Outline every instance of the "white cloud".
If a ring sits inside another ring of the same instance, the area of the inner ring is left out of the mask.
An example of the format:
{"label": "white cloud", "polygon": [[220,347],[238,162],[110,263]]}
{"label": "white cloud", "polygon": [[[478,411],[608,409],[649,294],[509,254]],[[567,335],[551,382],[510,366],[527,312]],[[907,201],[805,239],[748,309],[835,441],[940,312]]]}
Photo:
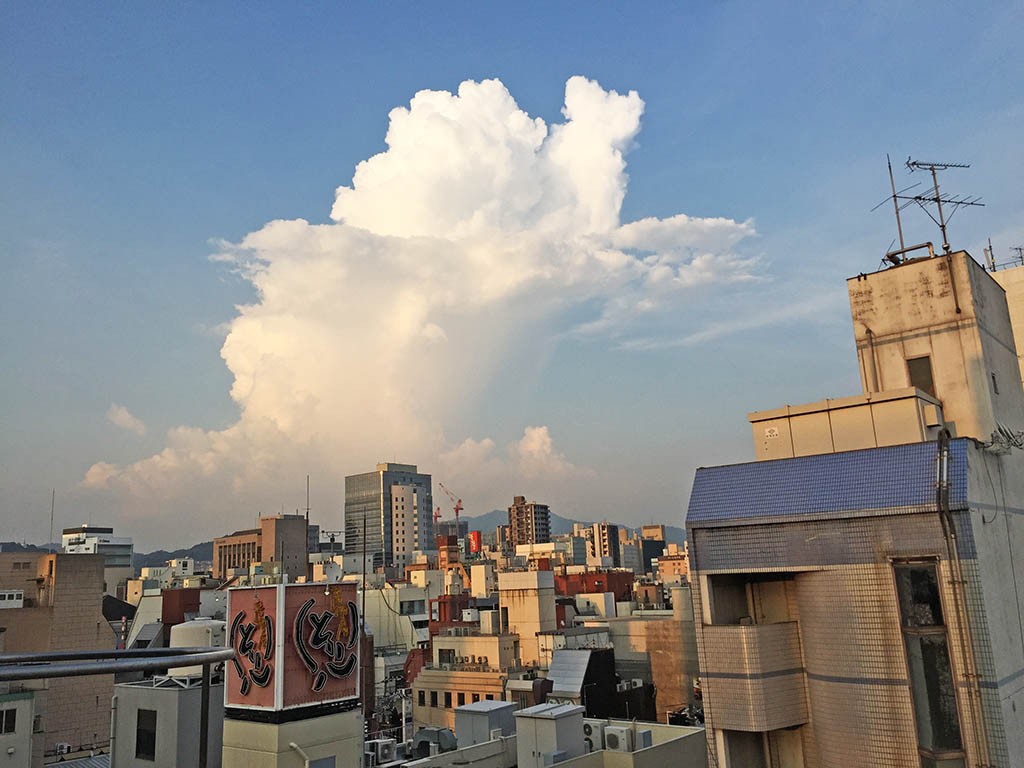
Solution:
{"label": "white cloud", "polygon": [[[677,216],[620,224],[620,210],[627,186],[625,155],[639,130],[644,103],[635,92],[620,95],[580,76],[566,83],[564,121],[550,125],[523,112],[500,81],[462,82],[456,94],[424,90],[391,112],[385,151],[357,165],[351,185],[338,187],[329,224],[274,220],[235,244],[223,243],[214,258],[238,270],[256,289],[257,301],[239,308],[220,352],[234,379],[230,394],[241,412],[238,422],[225,429],[212,431],[183,427],[171,431],[161,453],[124,466],[100,462],[87,471],[84,486],[111,490],[130,499],[196,499],[199,506],[226,503],[211,490],[258,502],[284,483],[313,470],[337,477],[364,469],[383,456],[458,473],[460,462],[478,469],[463,476],[461,493],[468,501],[508,495],[506,486],[526,477],[538,482],[583,473],[555,448],[547,427],[526,427],[521,439],[499,456],[493,438],[451,433],[456,413],[463,417],[509,360],[550,339],[581,333],[620,337],[639,316],[672,334],[689,291],[755,279],[761,267],[756,259],[736,253],[736,245],[755,234],[753,223]],[[526,421],[501,427],[507,436],[524,428]]]}
{"label": "white cloud", "polygon": [[106,414],[107,420],[112,424],[124,430],[140,436],[144,435],[146,431],[146,425],[129,411],[125,406],[112,403]]}

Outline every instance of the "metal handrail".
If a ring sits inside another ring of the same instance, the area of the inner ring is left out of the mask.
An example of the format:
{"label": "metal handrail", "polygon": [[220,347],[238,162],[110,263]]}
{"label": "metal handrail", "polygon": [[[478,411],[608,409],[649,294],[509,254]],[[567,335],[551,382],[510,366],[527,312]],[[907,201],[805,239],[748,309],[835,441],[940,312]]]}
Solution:
{"label": "metal handrail", "polygon": [[27,654],[0,654],[0,682],[94,675],[130,671],[148,671],[185,666],[205,665],[229,660],[235,656],[234,648],[161,648],[126,650],[70,651]]}

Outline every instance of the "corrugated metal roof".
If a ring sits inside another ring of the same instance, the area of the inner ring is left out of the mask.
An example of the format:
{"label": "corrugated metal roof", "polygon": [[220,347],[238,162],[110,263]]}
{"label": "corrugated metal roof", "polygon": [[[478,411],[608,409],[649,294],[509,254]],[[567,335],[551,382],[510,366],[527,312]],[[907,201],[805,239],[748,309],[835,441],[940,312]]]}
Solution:
{"label": "corrugated metal roof", "polygon": [[587,669],[590,661],[591,651],[583,649],[576,650],[568,649],[560,649],[553,652],[552,659],[548,673],[548,678],[554,683],[550,696],[559,698],[580,696]]}
{"label": "corrugated metal roof", "polygon": [[[882,512],[924,512],[936,509],[936,491],[935,487],[937,443],[931,442],[697,469],[685,524],[690,527],[741,525],[781,518],[836,518]],[[967,439],[951,440],[948,471],[951,509],[963,509],[967,502]]]}
{"label": "corrugated metal roof", "polygon": [[101,755],[88,756],[80,758],[66,759],[54,764],[62,767],[60,768],[110,768],[110,754],[99,754]]}

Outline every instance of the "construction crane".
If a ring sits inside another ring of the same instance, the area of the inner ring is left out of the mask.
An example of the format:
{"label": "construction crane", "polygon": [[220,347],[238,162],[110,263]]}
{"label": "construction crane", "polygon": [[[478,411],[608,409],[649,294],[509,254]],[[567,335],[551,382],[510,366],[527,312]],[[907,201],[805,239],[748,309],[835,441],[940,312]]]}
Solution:
{"label": "construction crane", "polygon": [[441,518],[441,507],[436,507],[433,513],[433,521],[435,525],[438,523]]}
{"label": "construction crane", "polygon": [[449,498],[453,504],[453,511],[454,511],[456,527],[455,526],[456,535],[459,535],[459,517],[460,513],[463,509],[462,501],[456,497],[444,483],[439,481],[439,486]]}

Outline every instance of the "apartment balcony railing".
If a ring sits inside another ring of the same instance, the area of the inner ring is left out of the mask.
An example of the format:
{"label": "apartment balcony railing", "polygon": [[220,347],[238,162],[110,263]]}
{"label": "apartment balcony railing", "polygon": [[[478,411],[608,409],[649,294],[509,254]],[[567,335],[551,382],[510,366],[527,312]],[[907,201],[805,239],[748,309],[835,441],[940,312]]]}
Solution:
{"label": "apartment balcony railing", "polygon": [[805,673],[800,646],[798,623],[793,621],[755,625],[706,625],[702,627],[704,655],[701,661],[701,680],[708,714],[716,728],[749,731],[767,731],[804,724],[808,719]]}

